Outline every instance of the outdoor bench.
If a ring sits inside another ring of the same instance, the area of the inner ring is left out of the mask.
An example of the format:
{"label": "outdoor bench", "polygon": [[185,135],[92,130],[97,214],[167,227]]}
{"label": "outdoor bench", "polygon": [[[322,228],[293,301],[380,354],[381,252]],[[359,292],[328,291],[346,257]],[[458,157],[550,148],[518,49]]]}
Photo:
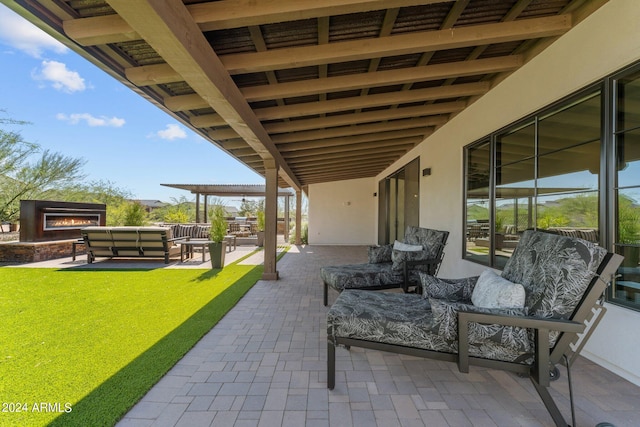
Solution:
{"label": "outdoor bench", "polygon": [[122,258],[163,258],[165,263],[169,263],[170,256],[180,256],[180,248],[175,242],[185,238],[172,237],[170,229],[163,227],[145,227],[125,226],[103,227],[93,226],[81,229],[81,234],[86,246],[88,263],[92,263],[97,257]]}

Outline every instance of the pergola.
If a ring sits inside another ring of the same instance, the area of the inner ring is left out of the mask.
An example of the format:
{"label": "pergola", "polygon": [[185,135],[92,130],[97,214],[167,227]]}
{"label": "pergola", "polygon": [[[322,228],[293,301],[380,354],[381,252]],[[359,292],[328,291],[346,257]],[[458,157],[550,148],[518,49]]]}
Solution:
{"label": "pergola", "polygon": [[[200,222],[200,195],[204,196],[204,215],[203,222],[208,222],[207,211],[208,196],[233,197],[266,197],[266,185],[237,184],[224,184],[220,185],[206,184],[160,184],[168,187],[185,190],[190,192],[196,196],[196,222]],[[290,217],[289,207],[290,197],[297,195],[291,188],[279,189],[277,192],[277,197],[285,197],[284,207],[285,223],[289,225]],[[296,203],[296,217],[295,238],[296,244],[300,244],[300,229],[301,207],[300,203]],[[285,227],[285,239],[288,239],[288,227]]]}
{"label": "pergola", "polygon": [[308,185],[377,176],[455,116],[608,1],[604,0],[327,0],[265,1],[243,0],[0,0],[36,25],[265,178],[267,228],[265,243],[265,278],[277,279],[275,252],[275,219],[278,187],[293,187],[298,200]]}

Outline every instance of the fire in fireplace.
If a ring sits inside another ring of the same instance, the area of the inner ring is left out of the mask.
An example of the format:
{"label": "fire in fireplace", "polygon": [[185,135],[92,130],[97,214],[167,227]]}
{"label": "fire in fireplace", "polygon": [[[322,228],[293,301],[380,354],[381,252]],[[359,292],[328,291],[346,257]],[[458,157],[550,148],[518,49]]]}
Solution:
{"label": "fire in fireplace", "polygon": [[81,228],[89,226],[100,226],[100,214],[87,214],[75,213],[71,214],[57,213],[44,213],[44,231],[59,230],[64,230]]}

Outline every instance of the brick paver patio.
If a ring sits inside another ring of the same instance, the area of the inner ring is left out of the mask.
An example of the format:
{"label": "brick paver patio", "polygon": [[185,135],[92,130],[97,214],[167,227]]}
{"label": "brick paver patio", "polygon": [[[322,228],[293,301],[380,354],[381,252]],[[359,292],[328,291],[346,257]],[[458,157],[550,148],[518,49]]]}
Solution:
{"label": "brick paver patio", "polygon": [[[322,304],[322,288],[318,273],[321,266],[366,261],[366,250],[362,247],[308,247],[293,247],[278,264],[281,279],[277,281],[259,281],[226,317],[221,320],[120,422],[118,426],[248,426],[382,426],[550,426],[553,422],[528,380],[506,372],[474,367],[469,374],[459,373],[455,364],[363,349],[337,349],[336,386],[332,392],[326,388],[326,308]],[[618,427],[638,425],[640,417],[640,388],[581,357],[572,369],[576,398],[577,426],[592,426],[606,421]],[[568,396],[565,370],[561,366],[562,377],[553,383],[554,395]],[[570,420],[567,397],[559,397],[565,417]],[[330,293],[330,303],[337,296]]]}

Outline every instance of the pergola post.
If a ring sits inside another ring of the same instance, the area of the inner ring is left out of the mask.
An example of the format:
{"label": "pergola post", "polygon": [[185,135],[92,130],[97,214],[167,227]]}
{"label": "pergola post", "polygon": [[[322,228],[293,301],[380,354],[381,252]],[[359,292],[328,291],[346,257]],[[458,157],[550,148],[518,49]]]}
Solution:
{"label": "pergola post", "polygon": [[200,193],[196,193],[196,206],[195,211],[196,209],[195,216],[195,222],[197,223],[201,222],[199,221],[200,217]]}
{"label": "pergola post", "polygon": [[206,193],[204,196],[204,222],[207,223],[208,223],[208,196]]}
{"label": "pergola post", "polygon": [[284,211],[284,229],[283,231],[285,243],[289,241],[289,237],[290,217],[290,208],[289,210],[290,196],[288,195],[285,196]]}
{"label": "pergola post", "polygon": [[296,190],[296,214],[295,221],[296,221],[295,228],[295,244],[300,246],[301,242],[301,205],[302,207],[301,194],[302,194],[301,190]]}
{"label": "pergola post", "polygon": [[278,192],[278,164],[273,160],[264,160],[265,172],[265,219],[264,252],[264,269],[262,277],[263,280],[278,280],[278,273],[276,267],[277,243],[277,214]]}

